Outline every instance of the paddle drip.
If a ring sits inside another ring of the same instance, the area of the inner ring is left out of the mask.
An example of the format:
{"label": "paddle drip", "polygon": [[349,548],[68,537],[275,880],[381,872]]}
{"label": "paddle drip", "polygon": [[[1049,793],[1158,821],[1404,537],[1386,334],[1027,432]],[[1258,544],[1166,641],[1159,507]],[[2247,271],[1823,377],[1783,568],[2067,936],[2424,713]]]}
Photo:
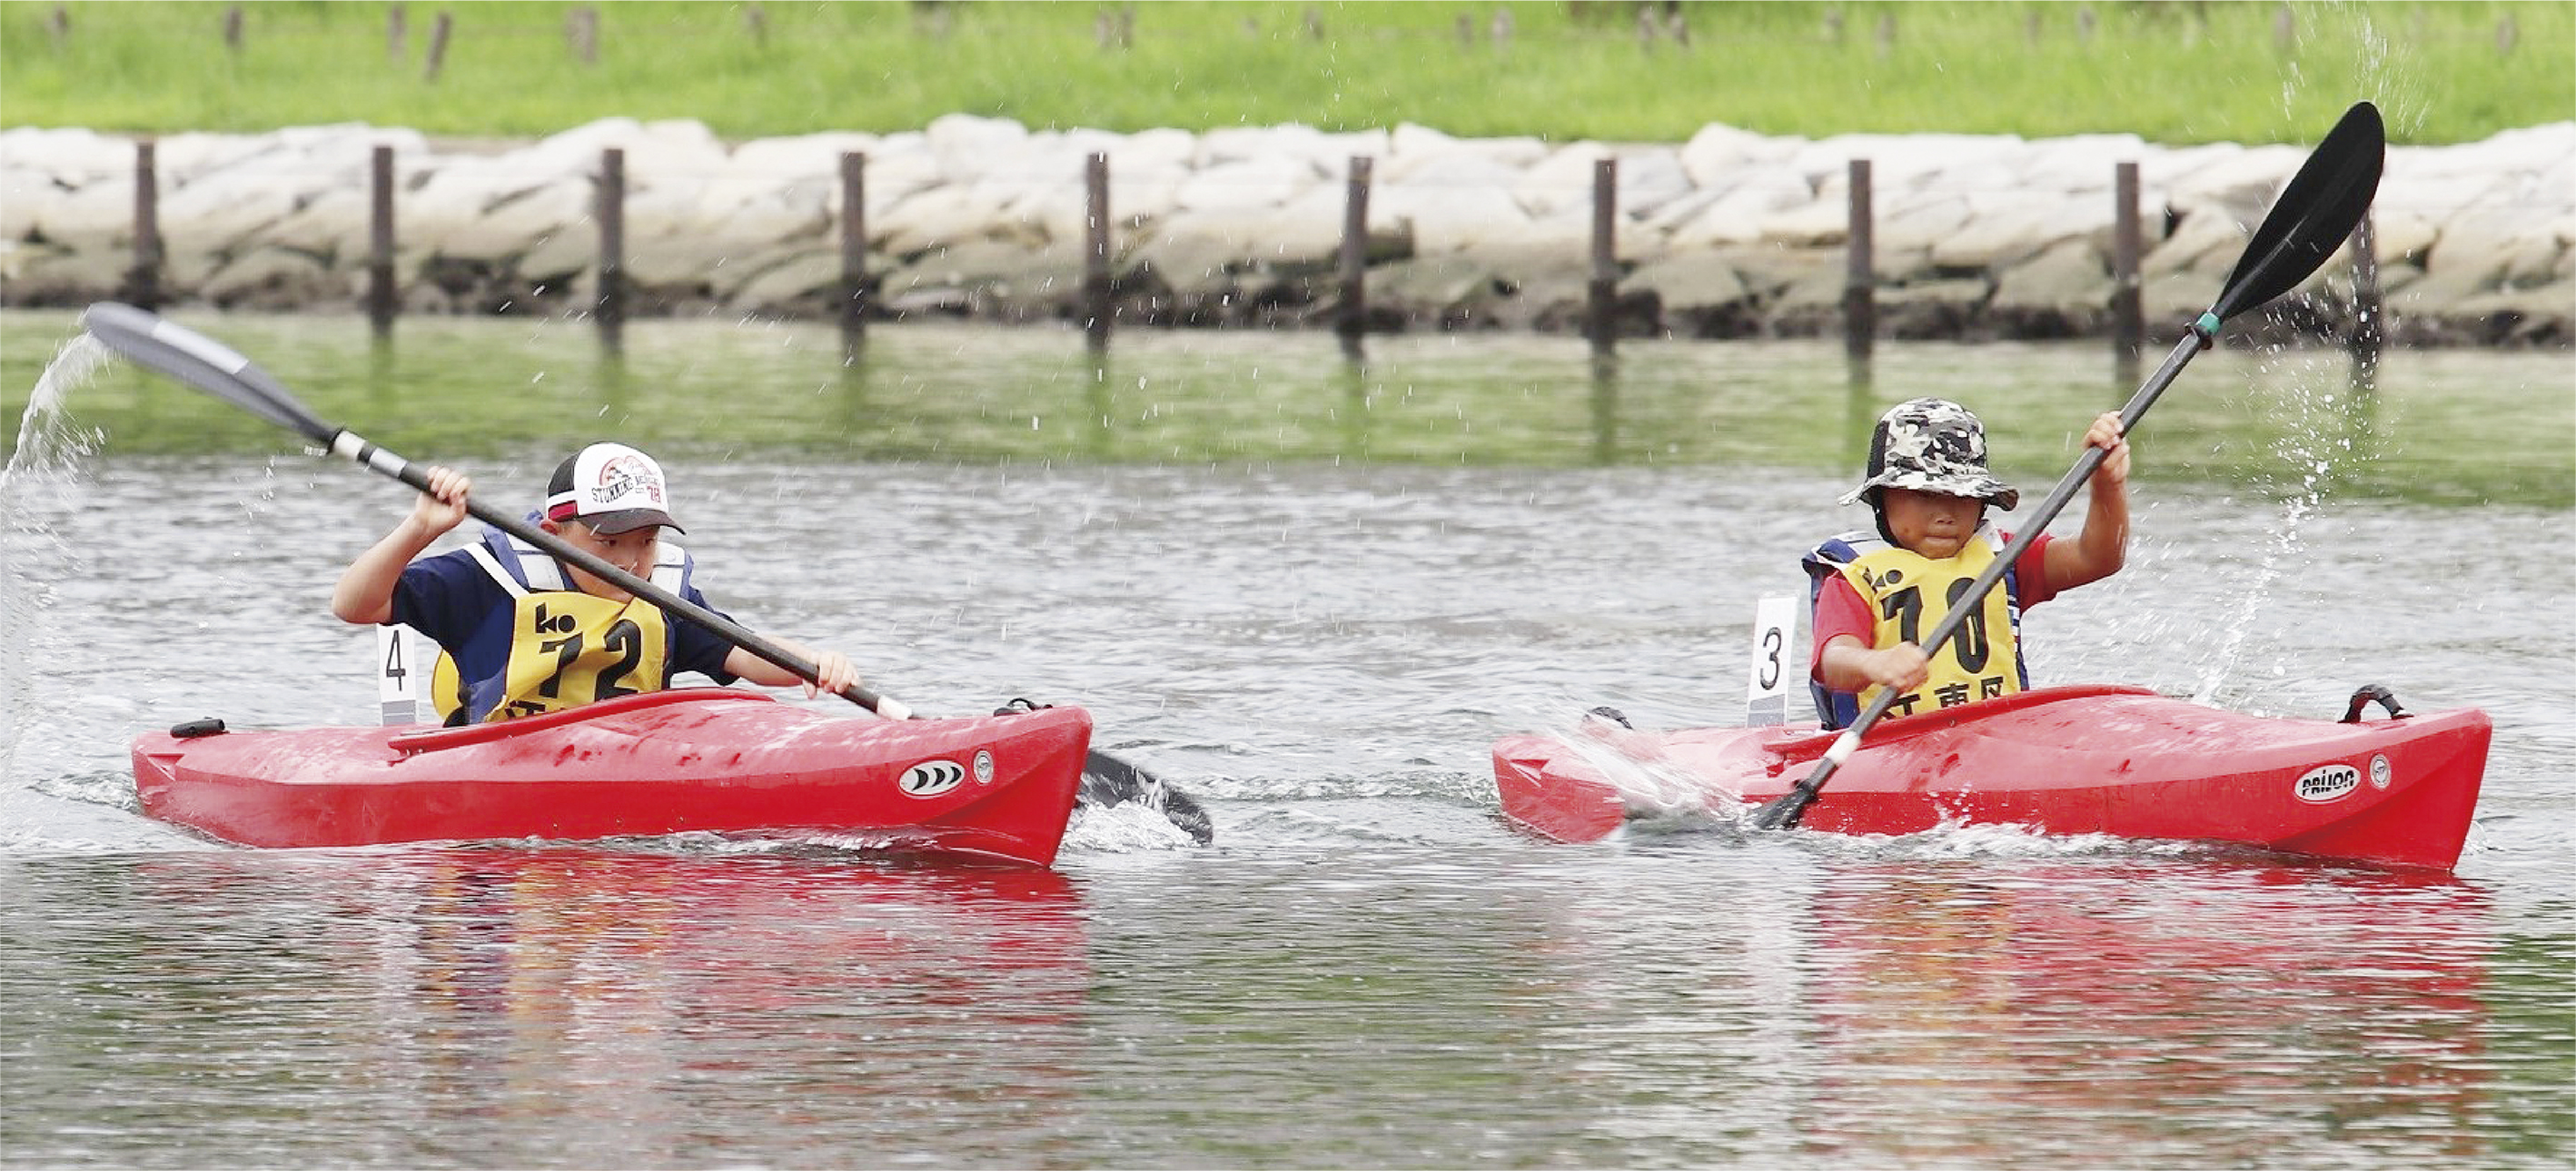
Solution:
{"label": "paddle drip", "polygon": [[77,570],[70,550],[46,517],[68,515],[78,507],[67,490],[77,477],[80,459],[95,450],[99,434],[73,425],[60,409],[68,389],[89,382],[114,353],[85,333],[62,345],[32,391],[10,460],[0,471],[0,515],[8,519],[0,535],[0,641],[0,781],[10,780],[17,747],[39,721],[31,675],[45,638],[43,618],[51,595],[45,584]]}
{"label": "paddle drip", "polygon": [[2252,579],[2240,593],[2242,604],[2221,625],[2221,636],[2190,696],[2194,702],[2223,706],[2222,692],[2242,656],[2259,617],[2285,573],[2285,565],[2294,565],[2304,546],[2301,527],[2320,509],[2334,473],[2335,449],[2349,450],[2353,445],[2348,435],[2338,442],[2324,435],[2326,417],[2336,405],[2334,395],[2315,392],[2315,371],[2301,368],[2315,364],[2282,358],[2273,367],[2290,375],[2282,390],[2287,410],[2267,413],[2287,420],[2290,426],[2272,445],[2271,452],[2280,466],[2297,470],[2296,481],[2280,497],[2281,514],[2259,549]]}

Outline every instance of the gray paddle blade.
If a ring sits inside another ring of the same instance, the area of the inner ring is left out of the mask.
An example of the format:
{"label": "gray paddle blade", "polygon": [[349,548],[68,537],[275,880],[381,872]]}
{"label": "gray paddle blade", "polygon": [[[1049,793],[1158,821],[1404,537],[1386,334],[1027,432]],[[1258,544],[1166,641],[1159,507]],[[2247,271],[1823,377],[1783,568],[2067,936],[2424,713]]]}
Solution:
{"label": "gray paddle blade", "polygon": [[124,358],[231,403],[266,420],[327,446],[337,430],[320,420],[276,380],[244,356],[214,340],[136,307],[112,301],[89,305],[80,318],[81,327]]}

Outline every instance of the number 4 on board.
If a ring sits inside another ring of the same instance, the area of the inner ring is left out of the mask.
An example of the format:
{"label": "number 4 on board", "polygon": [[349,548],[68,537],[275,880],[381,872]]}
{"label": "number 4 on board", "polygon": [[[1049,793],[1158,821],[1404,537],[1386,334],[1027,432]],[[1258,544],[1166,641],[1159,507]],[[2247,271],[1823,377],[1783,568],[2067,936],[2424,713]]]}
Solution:
{"label": "number 4 on board", "polygon": [[402,624],[378,625],[376,656],[379,672],[379,694],[383,725],[416,723],[418,706],[411,678],[410,629]]}

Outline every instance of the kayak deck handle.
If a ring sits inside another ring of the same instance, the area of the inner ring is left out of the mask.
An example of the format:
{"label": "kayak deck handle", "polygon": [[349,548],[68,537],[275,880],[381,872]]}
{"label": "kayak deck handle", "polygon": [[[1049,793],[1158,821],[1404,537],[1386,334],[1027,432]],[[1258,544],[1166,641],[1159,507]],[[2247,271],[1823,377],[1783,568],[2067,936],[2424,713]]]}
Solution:
{"label": "kayak deck handle", "polygon": [[2347,711],[2340,722],[2350,724],[2360,723],[2362,714],[2370,703],[2376,702],[2382,706],[2391,719],[2411,719],[2410,714],[2403,710],[2389,689],[2382,685],[2374,683],[2364,685],[2355,691],[2350,699]]}

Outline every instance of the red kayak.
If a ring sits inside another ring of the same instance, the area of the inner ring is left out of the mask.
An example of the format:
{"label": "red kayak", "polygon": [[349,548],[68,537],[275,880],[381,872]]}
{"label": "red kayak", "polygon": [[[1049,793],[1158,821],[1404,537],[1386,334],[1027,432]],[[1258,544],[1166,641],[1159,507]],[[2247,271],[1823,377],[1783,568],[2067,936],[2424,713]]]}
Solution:
{"label": "red kayak", "polygon": [[828,715],[747,691],[691,688],[639,694],[541,716],[455,728],[408,726],[224,733],[213,721],[140,737],[131,751],[143,812],[231,842],[262,847],[319,847],[411,841],[533,838],[567,840],[698,832],[820,832],[861,835],[889,849],[980,856],[1050,866],[1074,808],[1092,727],[1082,708],[1060,707],[975,719],[888,721]]}
{"label": "red kayak", "polygon": [[[2316,857],[2449,871],[2457,861],[2472,817],[2491,736],[2491,720],[2476,709],[2362,722],[2273,719],[2222,711],[2132,687],[2056,687],[1875,724],[1805,813],[1802,827],[1839,833],[1901,835],[1955,823],[2018,825],[2046,834],[2084,834],[2236,844]],[[1609,837],[1631,816],[1691,810],[1728,814],[1742,804],[1768,802],[1808,775],[1839,734],[1805,726],[1689,729],[1657,734],[1589,723],[1587,751],[1552,737],[1521,735],[1502,739],[1492,750],[1500,800],[1509,819],[1549,839],[1583,843]],[[1634,779],[1624,793],[1598,762]]]}

